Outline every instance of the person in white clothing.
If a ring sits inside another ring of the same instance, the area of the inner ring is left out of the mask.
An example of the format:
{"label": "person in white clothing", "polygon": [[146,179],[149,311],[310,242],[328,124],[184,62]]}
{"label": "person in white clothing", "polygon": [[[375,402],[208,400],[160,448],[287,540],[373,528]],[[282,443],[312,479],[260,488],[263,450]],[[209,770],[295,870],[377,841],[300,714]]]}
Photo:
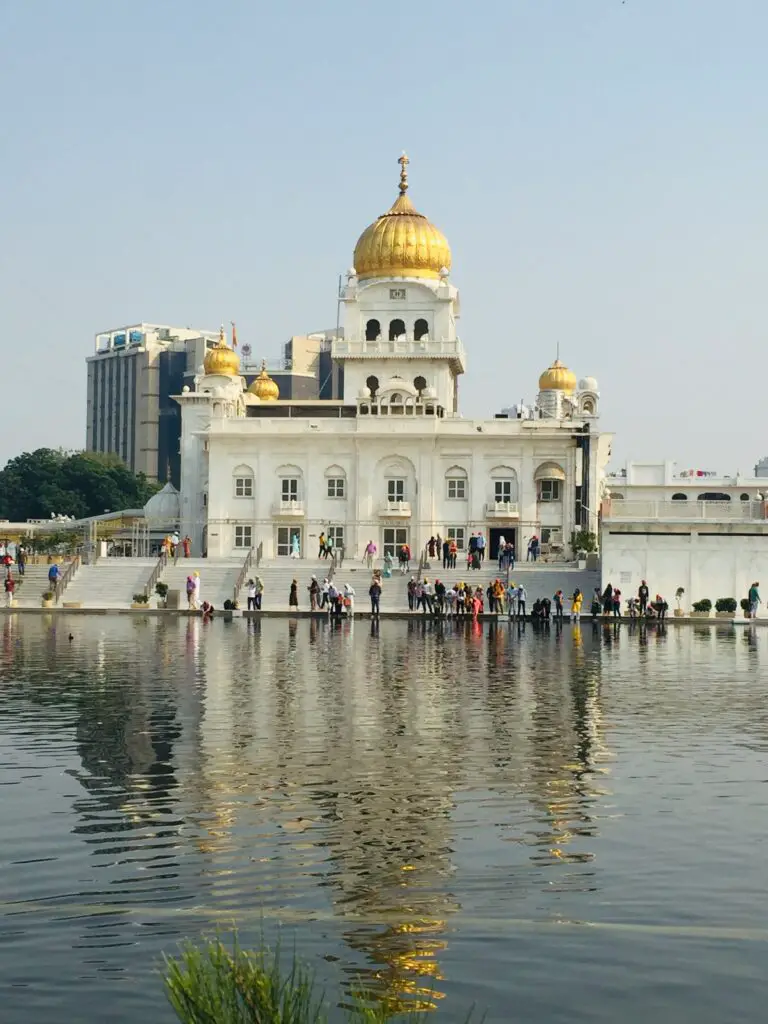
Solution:
{"label": "person in white clothing", "polygon": [[348,618],[354,618],[354,607],[355,591],[349,584],[345,584],[343,591],[343,599]]}

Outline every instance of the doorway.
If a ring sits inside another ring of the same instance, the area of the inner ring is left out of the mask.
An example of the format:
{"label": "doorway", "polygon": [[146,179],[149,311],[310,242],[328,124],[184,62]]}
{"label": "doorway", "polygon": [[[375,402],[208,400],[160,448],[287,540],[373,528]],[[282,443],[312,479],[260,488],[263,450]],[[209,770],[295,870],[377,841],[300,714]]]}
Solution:
{"label": "doorway", "polygon": [[395,560],[397,560],[398,550],[405,544],[409,544],[409,529],[406,527],[383,528],[383,555],[389,554]]}
{"label": "doorway", "polygon": [[280,526],[277,531],[277,556],[291,556],[294,544],[294,538],[298,539],[298,548],[300,557],[303,557],[303,530],[301,526]]}
{"label": "doorway", "polygon": [[495,527],[489,529],[489,558],[494,560],[498,559],[500,539],[503,537],[506,542],[512,542],[515,560],[517,559],[517,529],[511,525],[505,527]]}

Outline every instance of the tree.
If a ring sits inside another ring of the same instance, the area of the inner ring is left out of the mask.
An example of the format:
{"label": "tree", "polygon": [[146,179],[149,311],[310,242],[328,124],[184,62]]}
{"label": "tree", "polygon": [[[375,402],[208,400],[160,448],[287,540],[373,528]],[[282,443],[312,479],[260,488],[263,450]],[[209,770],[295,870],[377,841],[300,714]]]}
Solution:
{"label": "tree", "polygon": [[79,518],[127,509],[140,509],[158,488],[157,484],[148,480],[144,474],[133,474],[117,455],[89,452],[71,452],[42,448],[30,453],[24,453],[9,461],[0,472],[0,517],[17,522],[38,518],[47,519],[53,514],[62,514]]}

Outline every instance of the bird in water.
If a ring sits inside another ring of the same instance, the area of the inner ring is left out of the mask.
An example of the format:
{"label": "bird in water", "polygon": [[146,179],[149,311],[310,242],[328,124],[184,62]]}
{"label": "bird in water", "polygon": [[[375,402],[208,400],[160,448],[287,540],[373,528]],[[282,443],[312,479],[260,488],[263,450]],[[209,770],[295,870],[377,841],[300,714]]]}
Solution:
{"label": "bird in water", "polygon": [[70,642],[72,642],[74,638],[73,634],[70,632],[68,636],[69,643]]}

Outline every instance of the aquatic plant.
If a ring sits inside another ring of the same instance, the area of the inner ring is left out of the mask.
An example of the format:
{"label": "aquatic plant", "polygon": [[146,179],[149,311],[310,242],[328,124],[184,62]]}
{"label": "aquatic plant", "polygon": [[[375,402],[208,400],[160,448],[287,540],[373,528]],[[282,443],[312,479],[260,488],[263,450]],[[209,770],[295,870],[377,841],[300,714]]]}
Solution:
{"label": "aquatic plant", "polygon": [[[165,957],[165,987],[171,1005],[182,1024],[329,1024],[328,1003],[318,991],[314,975],[294,954],[287,969],[283,967],[279,947],[274,953],[263,944],[257,951],[241,950],[236,935],[230,948],[220,938],[206,940],[200,945],[185,943],[176,957]],[[359,1001],[344,1010],[346,1020],[351,1024],[381,1024],[396,1020],[424,1022],[426,1014],[394,1014],[384,1006],[368,1006]],[[465,1024],[471,1024],[471,1012]]]}

